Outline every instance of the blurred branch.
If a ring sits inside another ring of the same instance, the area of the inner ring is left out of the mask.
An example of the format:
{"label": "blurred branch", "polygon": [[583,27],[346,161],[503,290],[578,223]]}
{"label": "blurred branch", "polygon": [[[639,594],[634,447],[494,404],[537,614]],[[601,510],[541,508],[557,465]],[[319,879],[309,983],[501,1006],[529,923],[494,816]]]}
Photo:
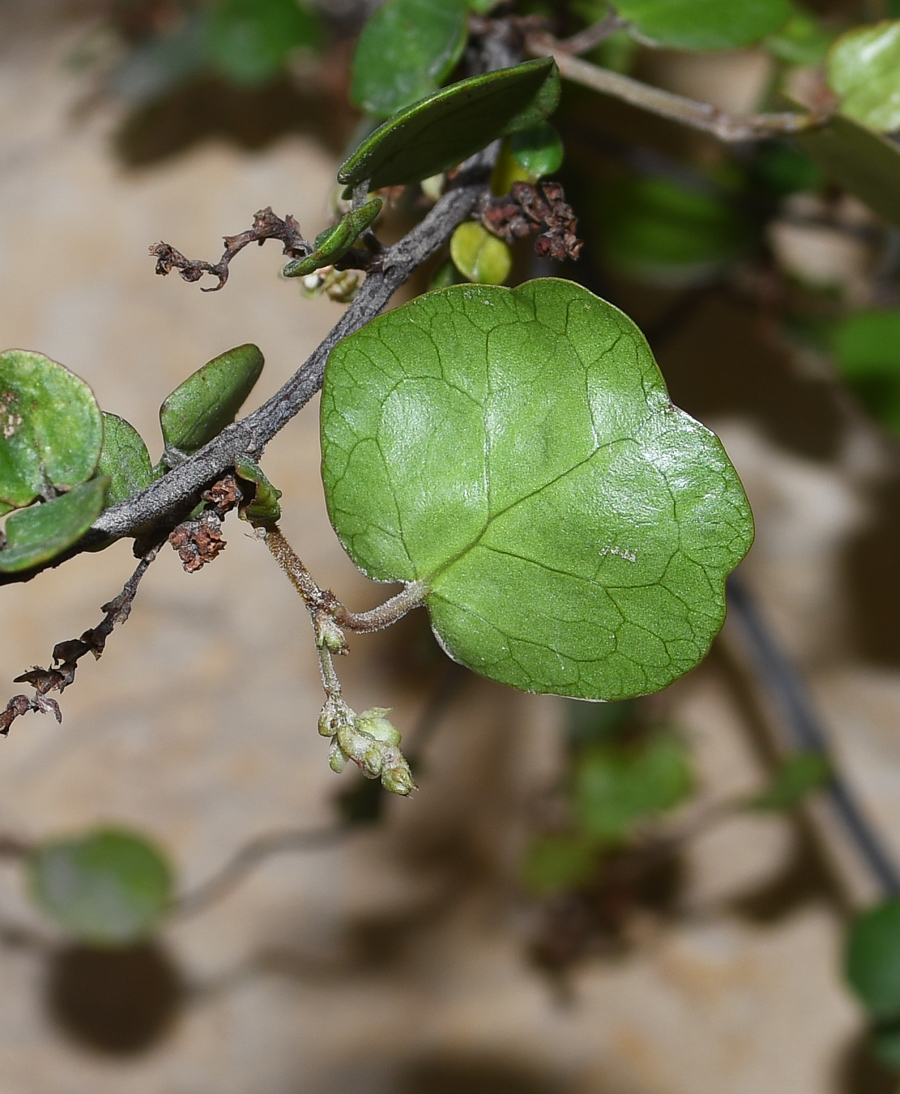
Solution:
{"label": "blurred branch", "polygon": [[830,115],[826,112],[761,114],[736,118],[709,103],[697,101],[657,88],[614,71],[594,65],[573,55],[568,43],[559,41],[546,34],[532,34],[526,39],[527,51],[534,56],[550,56],[554,58],[563,77],[600,93],[606,94],[650,112],[708,133],[725,142],[751,141],[800,132],[823,125]]}
{"label": "blurred branch", "polygon": [[[772,696],[781,709],[791,737],[798,747],[828,756],[829,748],[827,735],[815,712],[802,682],[767,625],[744,583],[732,573],[727,584],[729,612],[741,628],[751,656]],[[869,823],[849,786],[832,764],[833,775],[825,789],[850,839],[886,894],[900,893],[900,873],[876,832]]]}

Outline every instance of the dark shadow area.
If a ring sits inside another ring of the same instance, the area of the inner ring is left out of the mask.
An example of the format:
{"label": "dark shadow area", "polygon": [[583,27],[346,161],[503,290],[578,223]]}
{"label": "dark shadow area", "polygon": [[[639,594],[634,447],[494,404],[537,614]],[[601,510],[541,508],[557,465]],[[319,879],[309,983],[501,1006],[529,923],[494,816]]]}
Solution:
{"label": "dark shadow area", "polygon": [[900,628],[896,625],[900,616],[900,568],[897,563],[897,545],[900,540],[900,478],[895,477],[872,489],[872,517],[847,546],[843,559],[843,576],[848,592],[848,611],[851,639],[858,656],[865,660],[894,667],[900,665]]}
{"label": "dark shadow area", "polygon": [[742,895],[730,903],[731,910],[746,919],[762,925],[774,923],[792,914],[805,905],[830,898],[833,882],[818,847],[798,825],[792,825],[793,851],[783,869],[753,890]]}
{"label": "dark shadow area", "polygon": [[152,942],[122,950],[101,950],[75,944],[60,950],[51,956],[46,986],[46,1005],[54,1021],[72,1038],[84,1046],[110,1054],[123,1055],[137,1053],[152,1046],[172,1023],[181,1008],[185,993],[179,973],[163,950]]}
{"label": "dark shadow area", "polygon": [[886,1068],[872,1055],[867,1034],[862,1034],[848,1046],[837,1065],[835,1090],[840,1094],[895,1094],[900,1083],[900,1077]]}
{"label": "dark shadow area", "polygon": [[205,78],[180,86],[164,96],[131,112],[113,139],[115,152],[124,165],[136,168],[148,166],[184,152],[196,143],[215,137],[226,140],[248,150],[257,151],[292,133],[312,136],[333,152],[340,154],[353,130],[356,116],[344,101],[323,91],[300,90],[286,76],[259,88],[241,87],[212,78]]}
{"label": "dark shadow area", "polygon": [[545,1073],[530,1069],[518,1062],[492,1057],[462,1057],[454,1055],[435,1055],[422,1058],[410,1064],[397,1083],[396,1094],[567,1094],[572,1085],[558,1075],[550,1076]]}

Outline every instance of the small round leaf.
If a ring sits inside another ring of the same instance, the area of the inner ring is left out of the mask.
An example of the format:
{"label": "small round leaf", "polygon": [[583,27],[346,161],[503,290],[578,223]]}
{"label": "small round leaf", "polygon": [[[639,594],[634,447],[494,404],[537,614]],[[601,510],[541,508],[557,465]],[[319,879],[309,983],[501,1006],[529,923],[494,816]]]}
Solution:
{"label": "small round leaf", "polygon": [[166,446],[185,452],[193,452],[217,436],[234,418],[260,376],[265,360],[258,347],[252,344],[245,344],[216,357],[190,376],[169,395],[160,408],[160,424]]}
{"label": "small round leaf", "polygon": [[715,436],[672,404],[646,341],[631,319],[571,281],[543,279],[513,289],[465,284],[436,290],[378,318],[334,348],[327,366],[322,399],[323,479],[331,521],[356,566],[378,581],[422,581],[434,630],[450,656],[485,675],[525,690],[611,700],[658,690],[699,663],[724,620],[724,578],[748,550],[753,532],[751,513],[737,476]]}
{"label": "small round leaf", "polygon": [[474,222],[468,222],[459,225],[454,231],[450,244],[450,251],[454,266],[471,282],[493,285],[500,285],[505,281],[511,270],[512,258],[509,246],[502,240],[488,232],[482,225]]}
{"label": "small round leaf", "polygon": [[562,164],[564,152],[562,142],[556,130],[550,123],[545,122],[533,128],[514,134],[510,140],[511,151],[514,159],[528,174],[531,182],[556,172]]}
{"label": "small round leaf", "polygon": [[89,529],[104,507],[109,478],[104,476],[95,478],[48,502],[36,504],[16,511],[9,516],[5,527],[6,545],[0,552],[0,572],[21,572],[46,562],[60,554],[79,540]]}
{"label": "small round leaf", "polygon": [[66,489],[86,481],[94,473],[101,450],[103,431],[100,409],[89,386],[67,369],[39,353],[10,349],[0,355],[0,501],[13,508],[27,506],[48,487]]}
{"label": "small round leaf", "polygon": [[390,0],[367,21],[359,38],[353,60],[353,80],[349,98],[355,105],[373,115],[386,117],[435,90],[459,60],[466,39],[468,14],[466,0]]}
{"label": "small round leaf", "polygon": [[846,953],[846,975],[851,985],[871,1016],[878,1021],[900,1019],[900,898],[894,896],[857,917],[849,935]]}
{"label": "small round leaf", "polygon": [[840,111],[876,131],[890,132],[900,128],[900,20],[892,20],[848,31],[834,43],[827,57],[827,75],[829,86],[841,98]]}
{"label": "small round leaf", "polygon": [[172,894],[172,878],[169,866],[161,852],[141,835],[114,829],[100,829],[72,839],[52,840],[39,845],[28,857],[27,866],[31,892],[36,903],[61,926],[81,940],[93,945],[110,947],[127,946],[152,934],[170,909]]}

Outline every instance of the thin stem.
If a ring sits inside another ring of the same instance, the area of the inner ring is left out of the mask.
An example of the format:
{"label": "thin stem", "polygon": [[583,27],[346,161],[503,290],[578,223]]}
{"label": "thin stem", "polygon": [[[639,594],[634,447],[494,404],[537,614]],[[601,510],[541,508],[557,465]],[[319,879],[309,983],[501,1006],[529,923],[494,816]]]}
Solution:
{"label": "thin stem", "polygon": [[561,49],[571,54],[580,54],[590,51],[620,29],[625,26],[625,20],[611,11],[601,20],[585,28],[567,39],[558,40],[556,44]]}
{"label": "thin stem", "polygon": [[423,580],[406,584],[403,590],[382,604],[371,610],[360,613],[352,613],[342,605],[338,606],[333,614],[336,624],[356,633],[369,633],[380,630],[396,622],[411,610],[423,604],[427,586]]}
{"label": "thin stem", "polygon": [[793,134],[823,125],[830,115],[826,112],[761,114],[744,117],[733,117],[711,104],[690,99],[644,83],[633,78],[592,64],[572,55],[566,45],[547,35],[533,34],[527,40],[528,51],[535,56],[553,56],[563,77],[603,94],[607,94],[650,112],[708,133],[725,142],[753,141],[780,135]]}
{"label": "thin stem", "polygon": [[277,525],[256,528],[258,537],[262,539],[309,609],[313,611],[322,608],[325,595],[316,583],[307,569]]}

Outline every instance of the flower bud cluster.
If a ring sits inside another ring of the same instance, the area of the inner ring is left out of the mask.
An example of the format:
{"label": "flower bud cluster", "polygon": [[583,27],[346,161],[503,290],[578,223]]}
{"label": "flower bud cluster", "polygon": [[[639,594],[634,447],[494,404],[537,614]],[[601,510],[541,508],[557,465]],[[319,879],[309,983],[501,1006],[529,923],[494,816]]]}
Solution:
{"label": "flower bud cluster", "polygon": [[400,733],[386,717],[389,708],[370,708],[357,716],[343,701],[328,697],[319,718],[319,733],[332,739],[329,755],[329,766],[336,772],[341,772],[349,761],[353,761],[368,778],[380,778],[382,784],[389,792],[407,796],[415,787],[408,764],[399,747],[401,739]]}

